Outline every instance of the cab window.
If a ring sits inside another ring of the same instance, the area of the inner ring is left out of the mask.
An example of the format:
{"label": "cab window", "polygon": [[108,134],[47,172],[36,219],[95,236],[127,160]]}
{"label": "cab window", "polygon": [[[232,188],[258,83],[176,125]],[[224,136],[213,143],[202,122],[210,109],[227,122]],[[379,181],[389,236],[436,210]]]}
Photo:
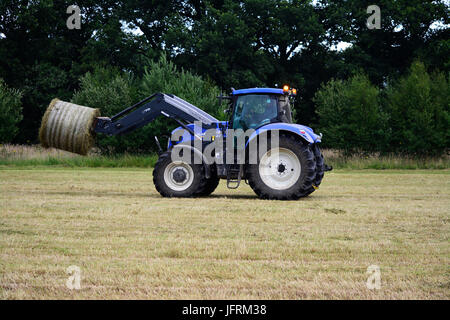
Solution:
{"label": "cab window", "polygon": [[254,129],[271,122],[271,120],[277,118],[278,113],[277,100],[276,96],[255,94],[253,95],[246,95],[238,96],[236,100],[235,111],[233,121],[233,129],[241,129],[245,130],[250,129]]}

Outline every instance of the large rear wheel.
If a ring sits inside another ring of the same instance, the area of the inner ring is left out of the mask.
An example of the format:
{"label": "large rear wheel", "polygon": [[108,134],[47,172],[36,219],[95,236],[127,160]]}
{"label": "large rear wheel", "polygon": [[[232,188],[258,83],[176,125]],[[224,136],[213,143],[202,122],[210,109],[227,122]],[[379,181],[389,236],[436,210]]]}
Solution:
{"label": "large rear wheel", "polygon": [[307,144],[290,135],[281,134],[279,138],[279,148],[273,148],[269,147],[267,152],[262,155],[257,164],[247,166],[247,177],[250,185],[256,194],[261,198],[266,199],[289,200],[296,200],[307,195],[304,193],[311,188],[314,182],[316,173],[315,169],[316,165],[313,152]]}

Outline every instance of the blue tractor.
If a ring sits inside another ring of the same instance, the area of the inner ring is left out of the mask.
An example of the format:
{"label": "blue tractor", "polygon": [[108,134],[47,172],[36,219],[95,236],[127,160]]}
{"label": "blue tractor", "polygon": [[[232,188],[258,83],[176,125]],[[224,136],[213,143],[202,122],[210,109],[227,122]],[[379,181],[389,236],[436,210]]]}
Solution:
{"label": "blue tractor", "polygon": [[[325,164],[319,145],[322,136],[315,134],[310,127],[292,123],[291,103],[295,97],[297,91],[286,86],[282,88],[255,88],[236,90],[232,89],[231,95],[218,97],[229,101],[229,121],[220,121],[197,107],[174,95],[157,93],[124,110],[111,118],[103,117],[97,118],[93,128],[95,132],[111,135],[122,134],[143,126],[160,116],[169,117],[181,125],[173,131],[166,151],[162,150],[157,138],[155,138],[160,150],[159,157],[153,172],[153,181],[158,192],[165,197],[189,197],[206,196],[212,193],[218,185],[220,179],[226,179],[228,188],[237,188],[242,181],[247,182],[259,197],[265,199],[294,200],[307,196],[316,190],[322,182],[324,172],[332,169]],[[240,134],[243,138],[241,144],[237,143]],[[251,150],[252,144],[256,149]]]}

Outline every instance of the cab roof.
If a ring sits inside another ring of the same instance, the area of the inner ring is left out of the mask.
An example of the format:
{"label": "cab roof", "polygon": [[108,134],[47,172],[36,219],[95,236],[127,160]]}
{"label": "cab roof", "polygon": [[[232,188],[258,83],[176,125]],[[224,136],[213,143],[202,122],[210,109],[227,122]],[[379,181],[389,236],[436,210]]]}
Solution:
{"label": "cab roof", "polygon": [[249,88],[248,89],[244,89],[234,90],[232,93],[232,95],[255,94],[278,94],[282,95],[283,94],[283,90],[279,88]]}

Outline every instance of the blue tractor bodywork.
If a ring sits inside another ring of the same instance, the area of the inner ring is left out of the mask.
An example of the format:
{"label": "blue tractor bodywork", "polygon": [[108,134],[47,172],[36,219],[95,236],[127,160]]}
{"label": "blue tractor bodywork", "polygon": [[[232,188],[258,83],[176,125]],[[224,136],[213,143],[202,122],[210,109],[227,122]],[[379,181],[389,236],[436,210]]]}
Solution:
{"label": "blue tractor bodywork", "polygon": [[[321,136],[314,133],[314,131],[309,127],[303,125],[286,123],[273,123],[271,124],[264,125],[255,130],[246,143],[246,146],[255,138],[260,134],[266,131],[273,131],[288,132],[296,135],[300,137],[310,144],[315,143],[321,143]],[[182,132],[182,136],[180,140],[174,143],[169,139],[167,148],[168,150],[175,144],[182,142],[190,141],[194,141],[195,139],[194,135],[180,126],[176,128],[171,132],[171,136],[175,135],[177,131]],[[220,132],[220,125],[227,127],[228,121],[223,121],[218,123],[217,124],[218,135]],[[188,124],[187,127],[193,131],[197,130],[196,129],[194,124]],[[206,132],[207,128],[203,127],[199,128],[199,130],[203,134]],[[226,137],[226,132],[224,132],[222,136]]]}
{"label": "blue tractor bodywork", "polygon": [[[95,119],[93,131],[110,135],[123,134],[144,126],[158,117],[163,116],[177,122],[180,126],[173,130],[167,144],[167,151],[163,151],[156,136],[156,142],[160,150],[160,156],[153,172],[155,187],[164,196],[198,196],[210,194],[217,186],[219,179],[227,179],[228,188],[237,188],[242,179],[248,180],[251,187],[261,198],[276,199],[297,199],[308,195],[320,186],[324,171],[332,170],[323,163],[323,157],[318,147],[322,136],[315,133],[310,127],[293,123],[290,103],[296,95],[296,89],[282,88],[253,88],[233,90],[230,96],[218,98],[228,100],[230,118],[226,121],[220,121],[199,108],[172,94],[157,93],[143,100],[111,117],[99,117]],[[283,157],[274,159],[269,149],[255,164],[244,156],[244,163],[234,160],[240,160],[239,152],[244,151],[250,153],[249,143],[255,140],[259,145],[262,139],[257,138],[263,134],[270,139],[275,131],[281,137],[278,152],[284,152]],[[196,163],[171,160],[175,150],[199,160],[200,170]],[[213,146],[212,163],[206,151]],[[237,146],[238,137],[244,137],[244,143]],[[260,173],[270,167],[268,177]],[[229,152],[235,158],[228,161]],[[260,164],[266,156],[265,164]]]}

